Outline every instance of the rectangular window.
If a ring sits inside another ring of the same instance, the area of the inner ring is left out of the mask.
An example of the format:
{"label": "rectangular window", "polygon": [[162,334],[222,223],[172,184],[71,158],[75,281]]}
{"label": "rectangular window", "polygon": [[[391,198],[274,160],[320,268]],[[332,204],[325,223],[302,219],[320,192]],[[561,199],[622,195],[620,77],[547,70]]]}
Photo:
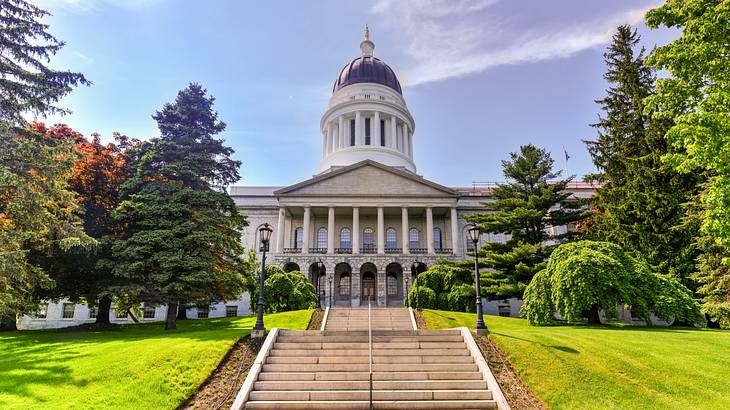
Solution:
{"label": "rectangular window", "polygon": [[499,316],[506,317],[510,317],[511,315],[511,307],[508,305],[500,305],[498,308],[498,312]]}
{"label": "rectangular window", "polygon": [[238,306],[226,306],[226,317],[234,317],[238,316]]}
{"label": "rectangular window", "polygon": [[380,144],[381,146],[385,146],[385,131],[386,133],[385,126],[385,122],[386,121],[382,120],[380,122]]}
{"label": "rectangular window", "polygon": [[34,316],[39,319],[45,319],[47,318],[48,304],[40,304],[38,307],[36,312]]}
{"label": "rectangular window", "polygon": [[145,306],[143,310],[143,318],[146,319],[154,319],[156,316],[156,308],[152,307]]}
{"label": "rectangular window", "polygon": [[371,141],[371,136],[370,127],[371,121],[370,123],[370,118],[365,118],[365,143],[366,145],[370,145]]}
{"label": "rectangular window", "polygon": [[350,120],[350,146],[355,146],[356,127],[356,123],[354,119],[352,120]]}
{"label": "rectangular window", "polygon": [[65,319],[70,319],[74,318],[75,304],[71,303],[65,303],[63,304],[62,313],[62,318]]}
{"label": "rectangular window", "polygon": [[91,319],[95,319],[97,316],[98,308],[94,307],[95,308],[89,307],[89,318]]}
{"label": "rectangular window", "polygon": [[208,318],[209,316],[209,309],[208,307],[204,307],[200,308],[200,306],[197,310],[197,318],[201,319],[204,318]]}

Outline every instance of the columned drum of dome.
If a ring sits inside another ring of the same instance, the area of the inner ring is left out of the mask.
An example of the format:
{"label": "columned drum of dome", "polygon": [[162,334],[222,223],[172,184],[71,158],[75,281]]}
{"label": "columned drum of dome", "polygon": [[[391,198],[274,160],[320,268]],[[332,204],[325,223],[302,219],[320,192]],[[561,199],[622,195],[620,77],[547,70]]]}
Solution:
{"label": "columned drum of dome", "polygon": [[320,166],[320,172],[326,172],[336,168],[351,165],[367,159],[415,173],[416,167],[413,158],[413,137],[415,129],[415,122],[408,109],[402,94],[402,89],[394,70],[381,60],[373,56],[375,45],[369,38],[368,30],[360,46],[362,55],[354,59],[341,70],[333,86],[333,93],[320,124],[323,137],[323,156]]}

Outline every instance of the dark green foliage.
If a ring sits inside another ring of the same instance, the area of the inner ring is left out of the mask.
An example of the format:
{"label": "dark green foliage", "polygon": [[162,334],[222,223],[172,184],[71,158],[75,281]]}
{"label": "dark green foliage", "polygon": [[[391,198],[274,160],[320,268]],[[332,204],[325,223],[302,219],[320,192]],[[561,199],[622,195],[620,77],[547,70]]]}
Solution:
{"label": "dark green foliage", "polygon": [[661,158],[675,151],[667,142],[665,134],[672,123],[665,119],[651,119],[652,112],[646,109],[645,99],[654,93],[655,72],[644,63],[644,49],[633,52],[640,39],[636,31],[625,25],[620,26],[604,56],[608,68],[604,77],[610,84],[606,97],[596,101],[604,113],[594,125],[598,133],[596,141],[585,141],[599,173],[587,177],[603,185],[591,201],[596,212],[586,220],[587,238],[617,243],[635,257],[642,259],[655,271],[677,277],[690,286],[688,277],[694,269],[693,261],[696,254],[693,241],[697,233],[697,226],[680,225],[684,210],[682,205],[696,193],[701,174],[680,174]]}
{"label": "dark green foliage", "polygon": [[[266,268],[266,276],[264,284],[264,309],[265,313],[273,313],[305,309],[311,309],[317,307],[317,301],[316,290],[313,284],[308,281],[304,274],[298,271],[284,272],[283,269],[276,265],[268,265]],[[250,301],[251,311],[257,312],[257,303],[259,291],[258,284],[258,278],[256,278],[256,284],[248,288],[251,296]]]}
{"label": "dark green foliage", "polygon": [[80,84],[86,85],[90,84],[81,73],[51,69],[46,63],[66,44],[53,37],[48,31],[48,25],[41,22],[49,13],[24,0],[0,0],[0,65],[0,96],[0,121],[23,126],[26,122],[21,114],[29,112],[40,115],[66,113],[66,110],[53,104],[71,92],[74,87]]}
{"label": "dark green foliage", "polygon": [[413,307],[419,306],[426,309],[435,309],[459,311],[473,311],[476,300],[472,274],[469,269],[452,262],[441,261],[419,275],[416,282],[409,290],[408,301],[409,305]]}
{"label": "dark green foliage", "polygon": [[113,273],[126,283],[118,289],[124,299],[133,303],[167,304],[173,313],[168,316],[167,328],[175,328],[174,308],[179,304],[239,298],[245,283],[242,261],[243,250],[239,232],[248,223],[222,186],[237,181],[239,162],[229,158],[232,149],[223,145],[223,140],[212,137],[226,128],[212,108],[213,100],[200,85],[192,84],[178,93],[175,102],[166,104],[155,116],[162,136],[142,144],[129,152],[132,176],[122,187],[122,202],[115,212],[115,220],[126,228],[111,248],[115,262]]}
{"label": "dark green foliage", "polygon": [[[532,145],[521,146],[519,153],[511,153],[509,160],[502,161],[504,175],[509,182],[498,186],[493,190],[494,202],[484,202],[486,212],[464,217],[469,221],[479,224],[481,232],[503,233],[512,236],[507,243],[485,243],[479,252],[480,266],[490,268],[482,273],[483,297],[521,297],[525,287],[536,273],[544,267],[544,262],[551,252],[551,247],[542,245],[549,240],[558,242],[569,241],[574,235],[573,231],[552,237],[546,230],[551,226],[569,225],[584,217],[578,202],[569,198],[570,194],[563,191],[571,178],[554,182],[562,173],[553,171],[554,161],[548,152]],[[474,261],[466,261],[463,266],[473,265]]]}
{"label": "dark green foliage", "polygon": [[624,305],[631,310],[633,315],[645,319],[649,324],[652,311],[662,320],[668,321],[674,318],[685,323],[700,324],[704,322],[698,303],[693,298],[691,292],[675,278],[654,273],[642,262],[633,258],[616,245],[605,242],[580,241],[561,245],[553,251],[546,269],[539,272],[525,291],[525,302],[520,313],[533,324],[548,324],[553,322],[555,311],[571,322],[588,317],[590,322],[598,323],[598,310],[603,310],[608,318],[617,319],[617,305]]}
{"label": "dark green foliage", "polygon": [[476,294],[474,285],[463,283],[450,288],[447,299],[448,301],[448,310],[452,311],[469,312],[476,312]]}

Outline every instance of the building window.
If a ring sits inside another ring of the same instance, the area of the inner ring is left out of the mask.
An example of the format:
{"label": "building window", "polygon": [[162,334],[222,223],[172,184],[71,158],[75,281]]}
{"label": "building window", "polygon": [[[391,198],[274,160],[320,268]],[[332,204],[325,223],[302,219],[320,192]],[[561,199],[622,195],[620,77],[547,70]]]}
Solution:
{"label": "building window", "polygon": [[74,318],[75,304],[71,303],[64,303],[62,309],[62,318],[65,319],[70,319]]}
{"label": "building window", "polygon": [[356,127],[356,123],[354,119],[352,120],[350,120],[350,146],[355,146]]}
{"label": "building window", "polygon": [[438,250],[442,249],[442,233],[440,228],[434,228],[433,233],[434,249]]}
{"label": "building window", "polygon": [[420,238],[419,231],[415,228],[411,228],[409,231],[409,245],[410,249],[415,249],[420,248]]}
{"label": "building window", "polygon": [[366,145],[370,145],[371,141],[371,132],[370,127],[371,123],[370,118],[365,118],[365,143]]}
{"label": "building window", "polygon": [[375,245],[375,243],[374,232],[372,228],[365,228],[363,231],[363,248],[368,249],[373,249]]}
{"label": "building window", "polygon": [[339,287],[339,292],[338,292],[340,296],[349,296],[350,294],[350,275],[347,273],[343,273],[340,277],[339,284],[338,289]]}
{"label": "building window", "polygon": [[498,308],[498,315],[504,317],[511,317],[511,307],[508,305],[499,305]]}
{"label": "building window", "polygon": [[397,289],[397,278],[396,274],[392,273],[389,273],[387,277],[387,295],[390,296],[395,296],[398,294]]}
{"label": "building window", "polygon": [[209,316],[209,307],[198,307],[197,312],[197,318],[200,319],[208,318]]}
{"label": "building window", "polygon": [[234,306],[236,305],[232,306],[226,306],[226,317],[234,317],[238,316],[238,306]]}
{"label": "building window", "polygon": [[349,228],[342,228],[340,234],[340,247],[344,249],[349,249],[352,247],[351,240],[351,232]]}
{"label": "building window", "polygon": [[143,318],[146,319],[154,319],[156,315],[156,309],[153,307],[145,306],[143,309]]}
{"label": "building window", "polygon": [[328,233],[326,228],[321,228],[318,230],[317,237],[317,248],[324,249],[322,248],[327,248],[327,245]]}
{"label": "building window", "polygon": [[295,230],[295,245],[296,249],[301,249],[303,245],[303,228],[298,226]]}
{"label": "building window", "polygon": [[393,228],[388,228],[386,231],[386,248],[391,249],[393,249],[397,247],[397,234],[395,229]]}
{"label": "building window", "polygon": [[381,146],[385,146],[385,134],[385,122],[386,121],[382,120],[380,122],[380,144]]}
{"label": "building window", "polygon": [[89,307],[88,309],[89,313],[89,317],[90,319],[94,319],[97,317],[98,309],[97,307]]}
{"label": "building window", "polygon": [[48,304],[39,304],[38,307],[34,316],[38,319],[46,319],[47,317],[48,308]]}

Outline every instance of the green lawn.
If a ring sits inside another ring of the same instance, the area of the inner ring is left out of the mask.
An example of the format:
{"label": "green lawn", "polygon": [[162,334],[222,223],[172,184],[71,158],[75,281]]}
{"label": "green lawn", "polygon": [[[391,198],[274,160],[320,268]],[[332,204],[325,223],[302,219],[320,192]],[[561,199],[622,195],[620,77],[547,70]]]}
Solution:
{"label": "green lawn", "polygon": [[[246,317],[180,321],[176,331],[165,332],[161,323],[118,326],[114,329],[100,331],[76,330],[31,331],[0,333],[0,409],[173,409],[186,400],[207,377],[238,338],[248,334],[255,321],[255,317]],[[265,321],[267,328],[278,327],[305,330],[312,314],[310,310],[267,315]]]}
{"label": "green lawn", "polygon": [[[502,350],[508,354],[513,364],[536,394],[554,409],[730,409],[730,331],[704,330],[681,328],[648,328],[629,326],[590,326],[584,325],[539,327],[529,326],[525,320],[492,316],[484,316],[492,338]],[[424,315],[430,328],[474,327],[475,314],[426,310]]]}

